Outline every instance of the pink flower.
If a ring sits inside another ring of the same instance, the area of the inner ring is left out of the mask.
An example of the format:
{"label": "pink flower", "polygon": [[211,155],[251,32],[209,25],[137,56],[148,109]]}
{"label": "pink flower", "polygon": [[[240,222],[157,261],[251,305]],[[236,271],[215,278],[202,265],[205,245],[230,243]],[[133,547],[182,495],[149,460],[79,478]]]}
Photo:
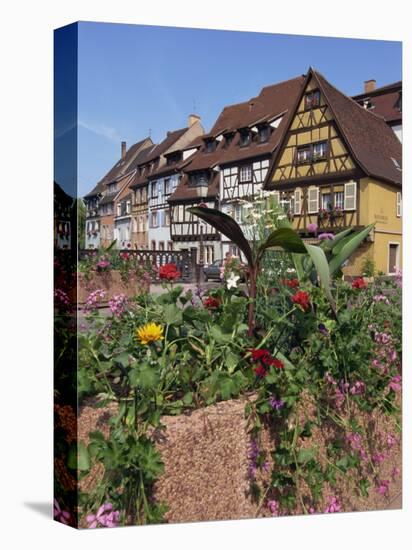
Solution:
{"label": "pink flower", "polygon": [[127,296],[124,294],[116,294],[110,299],[108,303],[111,311],[112,313],[115,317],[119,317],[125,312],[127,305]]}
{"label": "pink flower", "polygon": [[308,232],[312,233],[316,233],[318,229],[318,227],[316,223],[309,223],[307,227]]}
{"label": "pink flower", "polygon": [[55,498],[54,501],[54,509],[53,511],[54,519],[64,524],[68,525],[70,520],[70,513],[67,511],[63,511],[60,507],[59,503]]}
{"label": "pink flower", "polygon": [[269,500],[267,503],[268,508],[273,516],[278,516],[279,514],[279,503],[275,500]]}
{"label": "pink flower", "polygon": [[395,445],[396,441],[396,439],[394,435],[390,433],[388,435],[387,433],[386,442],[389,449],[390,449]]}
{"label": "pink flower", "polygon": [[376,490],[381,496],[386,495],[386,494],[389,490],[390,481],[388,480],[381,480],[379,483],[379,484],[376,489]]}
{"label": "pink flower", "polygon": [[384,461],[386,457],[385,454],[381,453],[376,453],[372,456],[372,460],[374,464],[380,464]]}
{"label": "pink flower", "polygon": [[391,474],[392,480],[395,480],[400,474],[400,469],[398,467],[394,467],[392,470]]}
{"label": "pink flower", "polygon": [[104,503],[98,510],[96,514],[91,514],[87,515],[86,519],[89,524],[88,528],[94,529],[100,525],[104,527],[117,527],[119,524],[120,512],[116,511],[113,511],[113,505],[110,503]]}
{"label": "pink flower", "polygon": [[331,513],[340,512],[342,509],[337,497],[330,497],[326,509],[323,511],[326,513]]}
{"label": "pink flower", "polygon": [[399,375],[395,375],[391,380],[388,385],[389,389],[395,392],[400,392],[401,390],[401,376]]}
{"label": "pink flower", "polygon": [[365,385],[362,381],[358,381],[350,388],[349,392],[353,395],[359,395],[364,393],[365,391]]}

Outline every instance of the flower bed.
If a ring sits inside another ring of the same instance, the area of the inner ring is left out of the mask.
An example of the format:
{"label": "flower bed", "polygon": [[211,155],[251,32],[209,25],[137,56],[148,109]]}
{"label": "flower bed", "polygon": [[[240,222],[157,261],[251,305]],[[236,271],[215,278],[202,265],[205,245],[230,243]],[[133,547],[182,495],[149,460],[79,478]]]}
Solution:
{"label": "flower bed", "polygon": [[[229,270],[218,289],[187,291],[174,283],[179,274],[175,265],[165,265],[161,272],[166,292],[158,295],[145,294],[129,299],[117,296],[111,303],[112,316],[99,315],[95,307],[104,290],[96,289],[85,304],[87,324],[82,334],[67,333],[62,340],[77,338],[78,366],[76,386],[82,411],[79,428],[82,441],[74,448],[69,423],[63,425],[57,482],[65,497],[56,504],[56,514],[67,522],[67,508],[72,502],[72,517],[79,515],[81,526],[90,528],[199,519],[340,512],[385,507],[400,487],[401,343],[401,279],[369,283],[360,277],[350,283],[342,281],[338,269],[370,231],[370,227],[357,232],[346,231],[315,246],[303,242],[282,217],[270,221],[259,215],[256,222],[262,223],[262,233],[247,240],[234,220],[219,211],[193,207],[192,211],[223,232],[240,247],[248,262],[244,269],[247,289],[238,286],[239,277]],[[77,469],[80,479],[80,494],[72,490],[72,468]],[[66,300],[58,293],[56,300],[64,312]],[[267,234],[280,219],[282,226]]]}
{"label": "flower bed", "polygon": [[[248,429],[248,420],[245,414],[245,405],[256,400],[256,394],[241,399],[231,400],[196,410],[186,415],[161,417],[162,428],[156,429],[152,435],[164,465],[164,471],[156,483],[153,498],[169,507],[164,519],[169,522],[180,522],[265,517],[281,514],[273,499],[266,499],[264,507],[258,498],[254,498],[251,481],[256,482],[266,488],[270,480],[270,470],[274,467],[273,460],[270,456],[275,441],[279,441],[282,426],[274,422],[265,425],[258,442],[251,439]],[[358,417],[363,426],[369,426],[369,436],[373,455],[380,455],[383,448],[387,455],[384,460],[377,463],[375,467],[381,479],[390,483],[385,491],[385,483],[365,496],[344,476],[339,476],[339,481],[335,486],[326,485],[316,510],[312,509],[310,513],[385,509],[401,491],[401,444],[400,437],[385,439],[382,434],[395,432],[397,427],[382,414],[359,413]],[[80,439],[89,444],[89,433],[98,429],[109,436],[109,419],[116,409],[96,409],[92,402],[82,408],[79,420]],[[336,438],[336,426],[329,422],[314,431],[313,438],[319,450],[319,459],[323,467],[327,467],[327,447],[330,441]],[[103,469],[97,466],[80,484],[81,490],[92,491],[102,479]],[[260,452],[266,454],[270,468],[253,471],[253,461]],[[307,397],[302,404],[310,420],[315,421],[314,406]],[[309,498],[310,492],[307,485],[302,487],[302,497]],[[299,502],[293,513],[300,514],[305,512]],[[370,474],[366,478],[372,486],[374,477]],[[302,414],[301,421],[306,422],[306,416]],[[350,448],[356,439],[348,442]]]}
{"label": "flower bed", "polygon": [[77,290],[78,294],[78,304],[82,305],[86,303],[91,293],[100,289],[105,293],[99,304],[104,307],[112,297],[116,295],[123,294],[129,298],[133,297],[144,292],[149,292],[150,288],[150,279],[146,277],[142,278],[136,275],[132,275],[126,279],[122,275],[122,273],[116,270],[95,272],[87,279],[81,274],[79,274],[79,282]]}

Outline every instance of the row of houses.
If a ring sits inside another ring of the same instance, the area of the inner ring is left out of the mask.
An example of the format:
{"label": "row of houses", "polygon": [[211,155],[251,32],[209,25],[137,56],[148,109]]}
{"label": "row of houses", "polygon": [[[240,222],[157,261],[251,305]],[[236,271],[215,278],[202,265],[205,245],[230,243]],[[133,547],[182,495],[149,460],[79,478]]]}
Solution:
{"label": "row of houses", "polygon": [[363,93],[350,98],[336,88],[311,67],[307,74],[263,88],[257,96],[241,103],[225,107],[209,132],[205,133],[199,117],[191,114],[185,128],[169,132],[161,143],[156,144],[148,137],[127,149],[123,141],[121,158],[84,199],[87,207],[86,230],[86,248],[107,247],[114,239],[119,248],[166,250],[202,250],[202,261],[209,263],[225,257],[228,252],[237,253],[237,247],[190,213],[187,208],[200,204],[220,209],[232,216],[242,225],[244,217],[243,207],[245,200],[252,201],[262,194],[273,194],[303,238],[313,237],[314,224],[323,232],[335,233],[346,227],[360,228],[370,223],[375,223],[374,231],[346,270],[348,274],[359,274],[365,257],[374,262],[377,270],[392,274],[400,266],[402,241],[402,158],[402,82],[378,88],[375,81],[366,81]]}

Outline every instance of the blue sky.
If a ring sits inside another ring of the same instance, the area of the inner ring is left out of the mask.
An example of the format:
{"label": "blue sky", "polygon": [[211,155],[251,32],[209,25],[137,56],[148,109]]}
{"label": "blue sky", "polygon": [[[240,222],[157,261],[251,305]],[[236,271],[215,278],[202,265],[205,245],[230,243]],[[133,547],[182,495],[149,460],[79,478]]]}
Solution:
{"label": "blue sky", "polygon": [[128,146],[150,134],[155,142],[162,141],[167,131],[186,126],[188,113],[195,112],[201,116],[204,127],[207,132],[224,106],[246,100],[258,94],[263,86],[304,74],[311,65],[317,69],[334,85],[349,95],[363,92],[363,80],[376,78],[378,87],[402,79],[402,51],[400,42],[314,37],[244,32],[221,31],[84,22],[79,24],[79,85],[78,89],[79,127],[79,193],[84,196],[120,157],[120,140],[127,141]]}

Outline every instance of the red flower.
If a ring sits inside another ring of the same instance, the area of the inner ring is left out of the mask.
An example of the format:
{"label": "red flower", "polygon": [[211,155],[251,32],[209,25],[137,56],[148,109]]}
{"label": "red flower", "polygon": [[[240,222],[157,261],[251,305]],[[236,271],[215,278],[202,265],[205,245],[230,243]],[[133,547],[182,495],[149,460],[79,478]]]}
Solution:
{"label": "red flower", "polygon": [[289,287],[290,288],[297,288],[299,285],[299,280],[295,278],[293,279],[284,279],[281,281],[284,285]]}
{"label": "red flower", "polygon": [[305,311],[308,309],[310,304],[309,299],[309,294],[303,291],[298,291],[291,298],[293,303],[298,305],[303,309],[301,310]]}
{"label": "red flower", "polygon": [[366,281],[361,277],[360,278],[356,278],[352,283],[352,288],[355,289],[362,289],[367,288],[368,285]]}
{"label": "red flower", "polygon": [[211,296],[208,296],[203,302],[204,307],[210,309],[214,309],[218,308],[221,304],[220,300],[217,299]]}
{"label": "red flower", "polygon": [[173,263],[169,263],[164,265],[159,268],[159,275],[160,279],[165,279],[171,281],[180,278],[181,274],[177,269],[177,265]]}
{"label": "red flower", "polygon": [[267,363],[268,361],[271,357],[269,350],[265,349],[253,349],[251,352],[253,362],[254,361],[260,361],[263,363]]}
{"label": "red flower", "polygon": [[[280,360],[273,357],[268,349],[252,349],[252,360],[260,363],[259,367],[262,367],[265,371],[272,366],[278,369],[283,369],[284,365]],[[256,373],[256,368],[255,371]]]}
{"label": "red flower", "polygon": [[128,252],[123,252],[119,254],[122,259],[127,261],[129,259],[130,255]]}
{"label": "red flower", "polygon": [[258,365],[254,370],[255,373],[257,377],[262,378],[263,378],[268,375],[268,370],[262,365]]}
{"label": "red flower", "polygon": [[279,369],[283,369],[284,368],[284,364],[281,360],[274,358],[272,358],[270,364]]}

